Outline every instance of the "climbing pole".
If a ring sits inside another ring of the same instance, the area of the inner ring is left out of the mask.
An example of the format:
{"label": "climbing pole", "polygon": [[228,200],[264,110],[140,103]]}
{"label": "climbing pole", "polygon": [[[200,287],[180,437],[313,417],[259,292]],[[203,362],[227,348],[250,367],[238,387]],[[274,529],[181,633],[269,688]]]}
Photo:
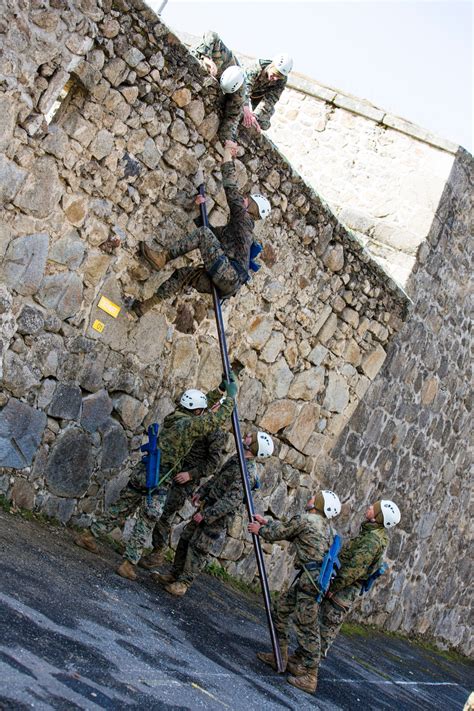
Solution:
{"label": "climbing pole", "polygon": [[[252,534],[253,543],[260,580],[270,635],[278,672],[284,671],[280,649],[271,613],[271,600],[262,549],[258,535]],[[248,512],[249,520],[253,521],[255,511],[241,435],[237,405],[235,404],[232,414],[232,425],[244,489],[246,507]],[[212,283],[212,295],[224,374],[226,379],[229,380],[231,370],[226,341],[225,330],[218,291]],[[199,194],[205,198],[205,189],[203,173],[199,172],[197,177],[198,189]],[[209,227],[206,205],[204,202],[200,207],[202,221],[204,226]]]}

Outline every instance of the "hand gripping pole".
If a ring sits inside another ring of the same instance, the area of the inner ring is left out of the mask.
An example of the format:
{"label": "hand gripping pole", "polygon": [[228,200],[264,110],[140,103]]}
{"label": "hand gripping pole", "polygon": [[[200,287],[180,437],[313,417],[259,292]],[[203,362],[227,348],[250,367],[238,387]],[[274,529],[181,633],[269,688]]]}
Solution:
{"label": "hand gripping pole", "polygon": [[[262,549],[258,535],[252,534],[253,543],[264,601],[266,615],[275,659],[278,673],[284,671],[280,649],[271,613],[271,601],[270,594]],[[236,403],[232,413],[232,425],[244,489],[246,507],[248,512],[249,520],[252,521],[255,512],[244,451],[243,447],[238,415],[237,405]],[[212,283],[212,295],[224,374],[228,381],[231,371],[226,343],[225,330],[219,297],[216,287]],[[199,184],[198,191],[201,196],[205,197],[204,175],[200,172],[197,179]],[[204,202],[200,207],[202,221],[204,226],[209,227],[206,205]]]}

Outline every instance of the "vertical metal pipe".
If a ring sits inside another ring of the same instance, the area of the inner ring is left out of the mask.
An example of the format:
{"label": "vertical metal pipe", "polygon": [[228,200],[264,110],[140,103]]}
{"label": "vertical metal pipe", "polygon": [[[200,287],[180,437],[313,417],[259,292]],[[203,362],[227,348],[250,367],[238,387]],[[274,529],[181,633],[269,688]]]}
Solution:
{"label": "vertical metal pipe", "polygon": [[[271,599],[260,540],[258,535],[252,534],[253,545],[256,558],[267,619],[272,645],[278,672],[284,672],[280,648],[271,613]],[[252,521],[255,510],[250,485],[239,422],[237,404],[236,403],[232,414],[232,425],[244,489],[246,506],[250,522]],[[212,294],[216,320],[218,336],[224,374],[229,379],[231,369],[228,355],[223,318],[218,292],[216,288],[212,283]],[[208,219],[206,206],[205,203],[199,205],[203,224],[208,228]],[[203,183],[198,187],[199,194],[205,197],[205,188]]]}

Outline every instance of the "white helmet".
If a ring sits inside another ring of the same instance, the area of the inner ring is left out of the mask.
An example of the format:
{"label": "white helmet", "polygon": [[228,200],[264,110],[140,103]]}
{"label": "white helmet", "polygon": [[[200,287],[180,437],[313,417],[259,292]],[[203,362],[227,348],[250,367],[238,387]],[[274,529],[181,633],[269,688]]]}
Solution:
{"label": "white helmet", "polygon": [[329,490],[322,490],[321,493],[323,497],[324,501],[324,513],[328,519],[332,518],[336,516],[340,513],[341,509],[341,505],[340,501],[338,497],[333,491]]}
{"label": "white helmet", "polygon": [[284,76],[288,76],[292,69],[293,65],[293,59],[287,53],[283,53],[275,56],[272,60],[272,62],[276,69]]}
{"label": "white helmet", "polygon": [[256,193],[250,195],[251,199],[255,202],[258,208],[260,217],[261,219],[265,219],[269,215],[271,211],[271,205],[268,199],[262,195]]}
{"label": "white helmet", "polygon": [[242,85],[244,81],[244,70],[239,66],[229,66],[222,74],[220,78],[220,84],[222,91],[226,94],[230,94],[236,92]]}
{"label": "white helmet", "polygon": [[189,410],[193,410],[208,407],[208,403],[206,395],[202,391],[195,389],[190,389],[185,391],[181,397],[180,401],[180,405],[185,408]]}
{"label": "white helmet", "polygon": [[380,506],[381,512],[383,516],[383,524],[385,528],[389,528],[393,527],[399,523],[401,519],[401,515],[400,511],[398,507],[393,501],[387,500],[380,500]]}
{"label": "white helmet", "polygon": [[258,452],[257,457],[261,458],[265,458],[269,457],[273,454],[274,448],[274,444],[271,436],[264,432],[260,430],[257,434]]}

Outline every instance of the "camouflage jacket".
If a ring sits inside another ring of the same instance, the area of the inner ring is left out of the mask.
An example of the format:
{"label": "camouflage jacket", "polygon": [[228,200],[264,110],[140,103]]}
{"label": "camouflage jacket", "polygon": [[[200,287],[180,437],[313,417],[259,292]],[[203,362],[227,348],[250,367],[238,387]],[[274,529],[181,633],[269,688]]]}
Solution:
{"label": "camouflage jacket", "polygon": [[[164,475],[171,470],[175,473],[182,471],[190,471],[192,480],[198,481],[202,478],[209,476],[218,466],[226,434],[219,429],[231,414],[234,406],[234,399],[226,397],[224,402],[216,413],[208,411],[199,416],[190,415],[186,409],[179,408],[166,417],[160,430],[158,443],[161,453],[160,476]],[[128,485],[132,488],[146,494],[146,468],[141,460],[133,468]],[[207,394],[209,408],[223,396],[218,388]],[[171,476],[162,486],[167,487],[173,482]]]}
{"label": "camouflage jacket", "polygon": [[389,540],[387,532],[383,525],[376,523],[365,522],[361,525],[360,534],[344,545],[339,558],[341,563],[341,567],[330,589],[335,602],[345,607],[350,606],[360,592],[362,583],[381,566],[383,554],[388,545]]}
{"label": "camouflage jacket", "polygon": [[[204,504],[201,512],[204,517],[205,522],[210,524],[221,518],[238,511],[244,500],[244,491],[240,469],[238,455],[235,454],[229,458],[220,471],[211,478],[198,492]],[[254,485],[257,473],[257,466],[255,461],[247,459],[247,467],[251,487]]]}
{"label": "camouflage jacket", "polygon": [[[195,442],[201,438],[209,435],[221,427],[226,420],[231,417],[235,401],[227,396],[216,413],[209,410],[198,416],[190,414],[187,410],[179,408],[165,418],[159,434],[159,446],[161,450],[161,468],[163,473],[173,470],[176,474],[180,470],[181,462],[190,452]],[[210,406],[216,402],[223,394],[217,389],[208,393],[208,401]]]}
{"label": "camouflage jacket", "polygon": [[228,257],[237,261],[244,270],[248,271],[249,266],[250,251],[254,238],[254,222],[245,208],[243,202],[243,198],[238,189],[236,181],[234,163],[230,161],[222,164],[223,185],[230,212],[229,222],[225,226],[212,228],[222,245]]}
{"label": "camouflage jacket", "polygon": [[298,569],[311,561],[321,562],[326,554],[332,542],[334,533],[327,519],[323,515],[305,512],[294,516],[287,522],[270,521],[260,528],[260,535],[263,540],[270,542],[285,540],[292,542],[296,549],[295,565]]}
{"label": "camouflage jacket", "polygon": [[[243,108],[246,98],[246,85],[245,80],[239,90],[231,94],[226,94],[223,96],[222,107],[223,115],[219,129],[219,137],[222,142],[229,140],[236,140],[238,126],[241,120],[243,113]],[[218,70],[216,78],[219,79],[223,72],[231,66],[240,66],[238,61],[234,54],[225,46],[219,36],[215,32],[209,31],[204,34],[201,43],[195,47],[193,52],[197,58],[208,57],[214,61]]]}
{"label": "camouflage jacket", "polygon": [[270,126],[270,120],[275,110],[275,106],[287,84],[287,76],[275,81],[271,81],[267,78],[266,69],[271,63],[271,60],[266,60],[260,59],[255,62],[245,70],[247,89],[246,105],[252,106],[255,115],[262,129],[267,130]]}

